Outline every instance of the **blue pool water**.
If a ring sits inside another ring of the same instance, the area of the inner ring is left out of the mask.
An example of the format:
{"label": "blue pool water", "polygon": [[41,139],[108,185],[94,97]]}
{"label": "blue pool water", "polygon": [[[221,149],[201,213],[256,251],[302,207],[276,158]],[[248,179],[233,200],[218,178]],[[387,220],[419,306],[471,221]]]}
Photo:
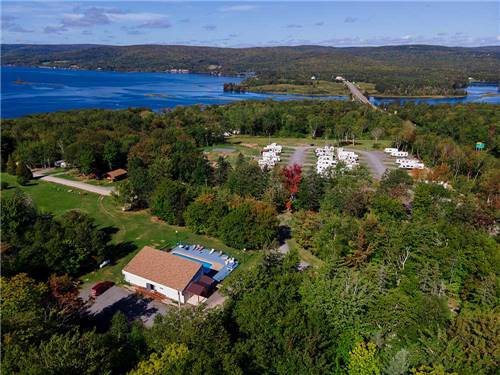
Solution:
{"label": "blue pool water", "polygon": [[198,259],[187,256],[183,254],[175,253],[172,254],[192,261],[202,264],[204,268],[209,269],[213,268],[212,267],[212,264]]}

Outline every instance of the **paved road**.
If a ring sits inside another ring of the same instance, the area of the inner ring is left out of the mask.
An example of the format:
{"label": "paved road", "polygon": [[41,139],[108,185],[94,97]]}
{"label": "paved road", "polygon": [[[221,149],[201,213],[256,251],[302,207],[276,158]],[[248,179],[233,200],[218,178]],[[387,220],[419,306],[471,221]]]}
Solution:
{"label": "paved road", "polygon": [[44,176],[39,179],[41,180],[51,182],[67,186],[83,190],[105,196],[110,196],[114,189],[115,188],[111,187],[97,186],[77,181],[68,180],[63,178],[60,178],[52,176]]}
{"label": "paved road", "polygon": [[365,156],[368,166],[371,171],[374,178],[377,179],[381,179],[382,176],[387,168],[383,162],[386,156],[382,151],[371,151],[355,150],[351,150],[353,151],[364,156]]}
{"label": "paved road", "polygon": [[306,157],[307,151],[310,147],[308,146],[299,146],[297,147],[296,147],[294,152],[291,156],[288,162],[288,166],[292,166],[292,165],[296,164],[300,166],[304,165]]}
{"label": "paved road", "polygon": [[377,107],[371,103],[363,94],[358,88],[357,86],[350,82],[346,80],[343,80],[344,84],[347,86],[351,93],[353,98],[356,100],[360,101],[360,102],[369,106],[373,108]]}

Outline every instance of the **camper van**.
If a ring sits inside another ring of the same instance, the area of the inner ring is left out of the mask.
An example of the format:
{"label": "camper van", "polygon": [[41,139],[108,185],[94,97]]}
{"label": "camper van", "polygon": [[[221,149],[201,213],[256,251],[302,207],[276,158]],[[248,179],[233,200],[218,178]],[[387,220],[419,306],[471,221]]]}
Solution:
{"label": "camper van", "polygon": [[402,151],[396,151],[389,154],[393,157],[406,157],[408,156],[408,152]]}
{"label": "camper van", "polygon": [[399,164],[399,168],[404,169],[424,169],[424,164],[418,160],[414,159],[405,159]]}
{"label": "camper van", "polygon": [[399,150],[396,148],[385,148],[384,151],[384,153],[391,154],[394,152],[398,152]]}

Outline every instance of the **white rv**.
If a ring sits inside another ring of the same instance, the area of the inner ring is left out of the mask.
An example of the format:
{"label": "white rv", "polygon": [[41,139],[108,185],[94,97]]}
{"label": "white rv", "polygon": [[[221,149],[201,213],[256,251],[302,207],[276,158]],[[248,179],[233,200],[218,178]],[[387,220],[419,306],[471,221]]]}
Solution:
{"label": "white rv", "polygon": [[385,148],[384,151],[384,153],[392,154],[393,152],[397,152],[400,151],[396,148]]}
{"label": "white rv", "polygon": [[402,151],[394,151],[396,152],[391,152],[390,156],[391,155],[393,157],[406,157],[408,156],[408,152]]}
{"label": "white rv", "polygon": [[399,168],[404,169],[424,169],[424,163],[420,162],[419,160],[413,159],[403,159],[401,163],[399,163]]}

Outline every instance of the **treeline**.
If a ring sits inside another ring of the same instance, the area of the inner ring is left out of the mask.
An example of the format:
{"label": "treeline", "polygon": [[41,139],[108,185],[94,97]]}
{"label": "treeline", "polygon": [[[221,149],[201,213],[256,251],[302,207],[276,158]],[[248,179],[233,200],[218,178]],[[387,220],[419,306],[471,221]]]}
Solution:
{"label": "treeline", "polygon": [[79,169],[84,174],[101,175],[107,171],[127,165],[127,160],[136,156],[148,164],[160,156],[169,160],[171,172],[174,176],[189,180],[186,174],[194,175],[204,168],[200,160],[203,156],[199,148],[223,142],[225,131],[240,130],[241,134],[326,137],[333,139],[347,139],[369,137],[372,130],[379,127],[384,135],[390,134],[402,123],[399,118],[380,111],[374,111],[352,102],[323,101],[304,101],[276,102],[243,102],[225,106],[193,107],[178,108],[163,114],[156,114],[147,110],[135,109],[118,111],[100,110],[81,110],[28,116],[2,121],[2,161],[4,166],[11,156],[15,162],[21,160],[31,167],[52,166],[55,160],[63,159]]}
{"label": "treeline", "polygon": [[[194,184],[206,184],[214,170],[204,157],[200,148],[223,142],[225,132],[237,130],[242,134],[327,138],[335,143],[367,139],[389,139],[395,145],[411,152],[431,166],[447,165],[449,169],[448,177],[466,176],[475,180],[483,173],[498,166],[499,142],[498,128],[500,121],[497,106],[487,104],[445,105],[407,104],[403,106],[389,106],[386,111],[374,111],[354,102],[307,100],[283,102],[240,102],[233,105],[178,108],[167,113],[157,114],[141,109],[121,111],[87,110],[28,116],[2,122],[2,166],[22,161],[31,167],[53,165],[55,160],[64,159],[85,174],[101,175],[105,172],[120,167],[128,167],[130,160],[137,158],[157,172],[153,179],[158,180],[162,174]],[[486,143],[486,150],[477,153],[474,144],[479,141]]]}
{"label": "treeline", "polygon": [[[400,131],[393,140],[394,144],[409,151],[421,159],[428,165],[435,168],[435,173],[441,174],[443,180],[454,180],[456,184],[474,184],[476,190],[481,177],[498,178],[500,167],[499,161],[500,141],[499,133],[500,125],[500,116],[497,105],[490,106],[483,104],[457,105],[442,105],[436,106],[408,104],[402,107],[389,107],[388,111],[397,110],[398,116],[405,119]],[[485,149],[480,151],[475,149],[476,141],[485,143]]]}
{"label": "treeline", "polygon": [[116,257],[113,246],[108,246],[109,236],[102,230],[98,229],[93,219],[83,212],[76,210],[69,211],[56,218],[52,214],[40,212],[29,197],[17,189],[7,198],[3,196],[1,201],[2,209],[1,213],[2,231],[2,276],[11,276],[21,273],[26,273],[35,278],[41,280],[47,279],[53,273],[75,277],[96,269],[101,262],[107,259]]}
{"label": "treeline", "polygon": [[250,48],[222,48],[183,46],[161,46],[149,45],[127,46],[77,45],[56,46],[46,45],[2,45],[2,64],[67,67],[75,65],[81,68],[132,71],[165,71],[173,68],[187,69],[193,72],[206,73],[236,74],[244,72],[255,72],[259,80],[248,80],[252,84],[295,83],[309,81],[311,76],[324,80],[330,80],[339,75],[353,81],[374,83],[381,94],[396,95],[441,95],[462,94],[469,77],[483,81],[498,82],[498,69],[500,54],[498,47],[486,47],[464,48],[419,45],[410,46],[360,47],[341,48],[313,46]]}

